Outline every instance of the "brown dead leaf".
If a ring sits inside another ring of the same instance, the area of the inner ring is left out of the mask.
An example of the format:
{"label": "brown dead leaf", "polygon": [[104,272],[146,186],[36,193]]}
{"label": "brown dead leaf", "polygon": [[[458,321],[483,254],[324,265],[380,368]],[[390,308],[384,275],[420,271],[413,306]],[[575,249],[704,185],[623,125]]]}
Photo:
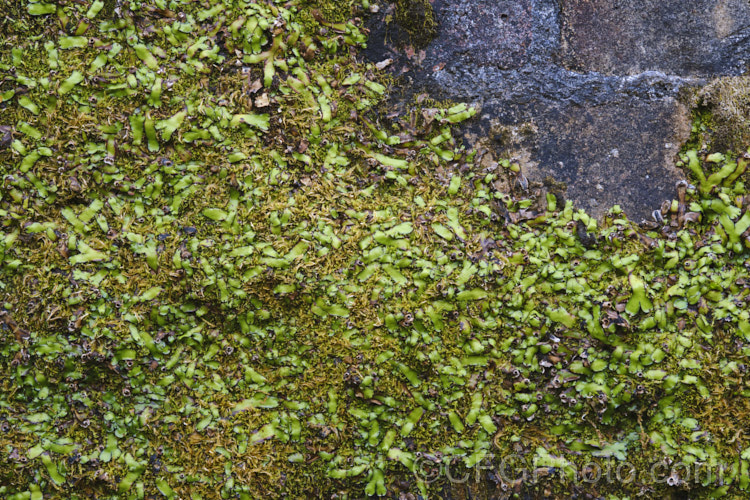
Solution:
{"label": "brown dead leaf", "polygon": [[254,94],[258,92],[262,87],[262,83],[261,83],[260,79],[256,80],[250,84],[248,91],[250,94]]}
{"label": "brown dead leaf", "polygon": [[12,130],[10,126],[0,125],[0,150],[7,148],[11,144],[12,140]]}
{"label": "brown dead leaf", "polygon": [[438,109],[434,108],[426,108],[422,110],[422,114],[425,121],[424,126],[428,125],[433,122],[438,111]]}
{"label": "brown dead leaf", "polygon": [[263,108],[269,106],[270,102],[270,101],[269,97],[267,93],[264,93],[256,98],[255,101],[255,106],[258,108]]}

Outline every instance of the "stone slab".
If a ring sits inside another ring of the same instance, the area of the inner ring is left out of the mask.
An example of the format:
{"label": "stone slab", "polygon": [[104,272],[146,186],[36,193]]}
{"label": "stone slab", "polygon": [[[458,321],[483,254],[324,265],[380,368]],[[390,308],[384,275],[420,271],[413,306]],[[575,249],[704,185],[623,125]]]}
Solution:
{"label": "stone slab", "polygon": [[613,75],[637,74],[646,71],[657,71],[685,76],[710,76],[724,74],[736,74],[747,68],[748,61],[746,52],[747,40],[750,35],[750,2],[742,0],[620,0],[563,0],[561,8],[562,48],[563,65],[577,71],[595,71]]}
{"label": "stone slab", "polygon": [[437,0],[433,6],[437,19],[442,20],[437,38],[427,50],[436,52],[441,51],[441,56],[447,65],[469,64],[479,67],[492,66],[504,69],[518,68],[528,61],[528,50],[532,41],[532,0],[477,0],[472,2],[443,0]]}
{"label": "stone slab", "polygon": [[531,181],[548,184],[548,177],[554,179],[557,191],[564,183],[563,196],[596,217],[600,217],[615,204],[619,204],[631,218],[637,221],[651,218],[651,212],[663,202],[675,198],[675,183],[685,176],[674,164],[680,145],[690,137],[690,110],[672,97],[645,102],[636,98],[604,104],[584,104],[549,102],[538,102],[516,105],[503,101],[486,101],[480,119],[469,131],[471,141],[497,158],[507,158],[519,164],[524,175]]}
{"label": "stone slab", "polygon": [[[616,203],[634,220],[649,218],[652,211],[675,195],[674,184],[684,173],[675,168],[676,154],[689,135],[690,111],[678,101],[684,89],[703,86],[712,76],[741,74],[750,60],[750,3],[746,0],[492,0],[434,0],[432,4],[438,25],[437,36],[422,50],[407,46],[397,35],[399,27],[386,23],[390,5],[384,2],[380,15],[370,19],[371,36],[366,54],[374,62],[390,60],[389,70],[401,77],[402,94],[394,97],[394,108],[411,101],[415,93],[427,92],[434,98],[474,103],[483,111],[465,126],[467,140],[480,146],[489,142],[495,156],[510,155],[523,164],[524,171],[531,180],[544,180],[547,175],[567,184],[567,197],[597,216]],[[492,130],[502,126],[534,131],[507,145]]]}
{"label": "stone slab", "polygon": [[538,130],[524,170],[530,180],[542,181],[548,176],[567,185],[565,196],[594,216],[599,217],[617,203],[635,220],[650,219],[650,212],[664,200],[671,200],[676,196],[675,183],[683,177],[683,173],[675,167],[675,159],[680,147],[690,134],[690,111],[675,99],[667,98],[648,102],[636,99],[596,106],[554,105],[535,110],[533,120]]}

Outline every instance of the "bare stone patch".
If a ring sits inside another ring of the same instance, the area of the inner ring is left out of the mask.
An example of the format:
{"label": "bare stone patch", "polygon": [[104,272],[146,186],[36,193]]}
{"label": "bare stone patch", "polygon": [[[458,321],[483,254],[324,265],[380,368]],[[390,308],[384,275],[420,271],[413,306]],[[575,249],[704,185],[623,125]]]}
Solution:
{"label": "bare stone patch", "polygon": [[611,75],[637,74],[646,71],[658,71],[685,76],[708,76],[740,73],[746,66],[745,55],[741,49],[750,35],[750,3],[745,0],[642,0],[563,0],[561,16],[564,65],[577,71],[596,71]]}
{"label": "bare stone patch", "polygon": [[[565,197],[598,216],[616,203],[635,221],[649,217],[654,209],[675,196],[674,184],[685,174],[675,167],[676,155],[690,135],[690,110],[681,100],[685,90],[700,88],[713,76],[743,74],[750,62],[750,2],[744,0],[438,0],[431,0],[438,28],[432,43],[419,50],[399,42],[394,25],[386,26],[387,3],[380,21],[372,19],[368,55],[375,62],[389,60],[388,69],[401,77],[404,94],[393,100],[396,105],[407,103],[416,92],[428,91],[434,98],[470,102],[483,111],[465,129],[466,142],[491,151],[493,158],[510,157],[521,166],[525,176],[534,181],[546,181],[550,176],[566,185]],[[740,102],[731,117],[743,115],[748,106]],[[748,123],[734,118],[727,124]],[[727,125],[726,130],[737,130],[737,125]],[[709,93],[703,100],[710,104]]]}
{"label": "bare stone patch", "polygon": [[472,64],[478,66],[494,66],[505,69],[520,67],[527,62],[527,52],[532,40],[532,7],[531,0],[481,0],[474,2],[453,2],[440,0],[436,2],[435,9],[439,18],[450,19],[451,23],[443,24],[438,43],[449,50],[444,54],[447,65],[462,64]]}
{"label": "bare stone patch", "polygon": [[540,125],[546,132],[538,138],[537,156],[539,161],[536,171],[529,173],[530,178],[541,181],[548,175],[567,184],[567,197],[577,201],[577,205],[598,217],[613,205],[618,204],[631,216],[647,217],[642,208],[655,205],[656,200],[672,199],[675,194],[675,184],[683,175],[674,165],[679,146],[688,139],[690,132],[689,110],[674,99],[668,98],[652,102],[633,101],[622,104],[611,104],[589,107],[554,109],[543,115]]}

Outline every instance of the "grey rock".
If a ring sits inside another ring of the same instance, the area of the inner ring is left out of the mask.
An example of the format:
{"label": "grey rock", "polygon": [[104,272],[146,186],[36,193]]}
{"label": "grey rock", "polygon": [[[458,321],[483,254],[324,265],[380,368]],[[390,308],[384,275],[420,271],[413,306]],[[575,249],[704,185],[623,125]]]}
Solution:
{"label": "grey rock", "polygon": [[685,174],[674,167],[676,154],[689,136],[690,110],[680,101],[685,89],[701,87],[712,76],[744,74],[750,60],[750,3],[743,0],[698,0],[688,3],[670,0],[435,0],[433,6],[439,26],[435,39],[423,50],[410,49],[397,25],[384,23],[389,9],[381,9],[382,15],[369,20],[371,35],[366,55],[372,60],[394,59],[389,69],[402,77],[403,94],[394,97],[395,105],[406,103],[415,93],[427,91],[436,98],[469,102],[482,108],[478,118],[466,125],[465,136],[471,144],[489,148],[497,156],[510,156],[521,164],[528,179],[540,181],[549,175],[567,184],[566,197],[597,216],[614,204],[620,204],[629,216],[637,220],[649,217],[653,209],[675,196],[674,183]]}
{"label": "grey rock", "polygon": [[674,74],[703,76],[735,73],[744,70],[747,44],[750,33],[750,4],[745,0],[650,0],[564,0],[561,13],[563,63],[574,70],[595,71],[613,75],[632,74],[653,70]]}

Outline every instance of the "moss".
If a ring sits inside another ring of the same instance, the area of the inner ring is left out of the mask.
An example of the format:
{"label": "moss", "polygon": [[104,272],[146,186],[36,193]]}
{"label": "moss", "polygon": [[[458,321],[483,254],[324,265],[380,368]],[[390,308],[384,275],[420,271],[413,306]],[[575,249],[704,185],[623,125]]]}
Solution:
{"label": "moss", "polygon": [[436,35],[438,25],[431,2],[428,0],[396,0],[395,20],[401,28],[407,33],[410,44],[419,49],[426,47]]}
{"label": "moss", "polygon": [[750,143],[750,122],[747,118],[750,114],[750,78],[743,76],[736,77],[722,77],[714,80],[700,90],[697,95],[698,105],[712,114],[712,150],[721,151],[731,150],[737,152],[744,151]]}
{"label": "moss", "polygon": [[49,26],[44,20],[29,14],[26,3],[21,1],[10,1],[5,5],[2,13],[0,13],[0,29],[8,38],[12,38],[16,36],[24,36],[29,33],[43,33]]}
{"label": "moss", "polygon": [[362,2],[355,0],[348,0],[344,1],[334,0],[308,0],[302,10],[304,11],[309,9],[317,11],[322,18],[330,22],[340,22],[350,20],[353,10],[360,15],[362,11]]}

